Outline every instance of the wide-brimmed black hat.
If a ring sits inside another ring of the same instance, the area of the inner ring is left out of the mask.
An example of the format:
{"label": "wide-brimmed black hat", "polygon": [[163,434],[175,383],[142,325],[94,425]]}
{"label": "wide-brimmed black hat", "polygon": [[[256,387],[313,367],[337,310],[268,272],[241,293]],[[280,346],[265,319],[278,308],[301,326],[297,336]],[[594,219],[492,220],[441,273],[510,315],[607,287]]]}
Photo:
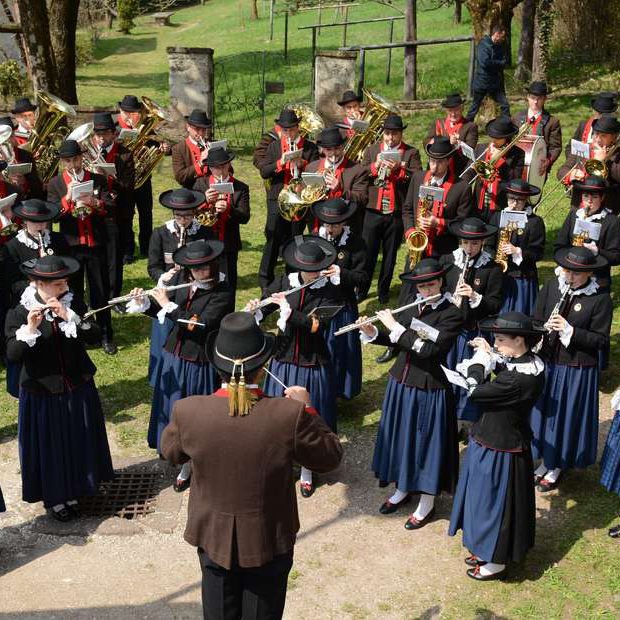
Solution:
{"label": "wide-brimmed black hat", "polygon": [[316,236],[300,235],[291,239],[283,248],[282,253],[283,258],[287,266],[296,271],[313,272],[317,272],[326,269],[336,261],[337,255],[334,247],[331,242]]}
{"label": "wide-brimmed black hat", "polygon": [[0,118],[0,125],[5,125],[10,127],[14,130],[16,126],[13,120],[10,116],[3,116],[1,117]]}
{"label": "wide-brimmed black hat", "polygon": [[141,101],[134,95],[125,95],[122,100],[123,101],[118,102],[118,105],[121,110],[127,112],[141,112],[143,109],[143,105]]}
{"label": "wide-brimmed black hat", "polygon": [[605,92],[597,94],[597,96],[591,99],[591,106],[593,109],[601,114],[612,114],[617,110],[618,104],[616,100],[618,96],[618,93]]}
{"label": "wide-brimmed black hat", "polygon": [[351,90],[346,90],[343,94],[340,100],[336,101],[339,106],[343,106],[348,103],[355,101],[362,103],[363,98],[355,93],[355,92]]}
{"label": "wide-brimmed black hat", "polygon": [[434,280],[443,277],[450,267],[445,265],[440,264],[438,260],[434,258],[424,258],[418,263],[412,271],[407,272],[400,274],[400,280],[418,283],[422,283]]}
{"label": "wide-brimmed black hat", "polygon": [[281,111],[278,118],[274,119],[276,124],[283,128],[290,128],[299,125],[300,119],[294,111],[290,109],[286,108]]}
{"label": "wide-brimmed black hat", "polygon": [[453,93],[447,95],[445,99],[441,101],[441,106],[445,108],[452,108],[456,107],[465,103],[465,99],[463,99],[459,93]]}
{"label": "wide-brimmed black hat", "polygon": [[481,331],[511,335],[528,336],[541,336],[545,334],[546,330],[543,325],[521,312],[507,312],[494,317],[490,317],[479,322],[479,327]]}
{"label": "wide-brimmed black hat", "polygon": [[203,203],[205,202],[205,195],[201,192],[196,191],[183,188],[178,188],[171,190],[167,190],[160,194],[159,199],[160,204],[167,208],[177,210],[186,210],[195,209]]}
{"label": "wide-brimmed black hat", "polygon": [[512,121],[510,117],[506,116],[502,116],[489,121],[486,126],[485,131],[488,136],[494,138],[509,138],[518,132],[518,128]]}
{"label": "wide-brimmed black hat", "polygon": [[551,88],[548,87],[546,81],[534,81],[527,87],[527,93],[537,96],[546,96],[552,92]]}
{"label": "wide-brimmed black hat", "polygon": [[313,203],[311,209],[313,214],[319,221],[330,224],[337,224],[347,221],[357,211],[357,204],[351,201],[348,201],[341,198],[333,198]]}
{"label": "wide-brimmed black hat", "polygon": [[69,158],[74,157],[83,153],[83,151],[79,143],[75,140],[68,139],[62,142],[57,152],[58,156],[61,158]]}
{"label": "wide-brimmed black hat", "polygon": [[342,134],[338,127],[329,127],[321,131],[318,136],[316,142],[318,146],[330,148],[341,146],[346,142],[346,138]]}
{"label": "wide-brimmed black hat", "polygon": [[400,131],[402,132],[409,125],[403,124],[403,120],[401,116],[396,114],[389,114],[386,118],[383,124],[383,129]]}
{"label": "wide-brimmed black hat", "polygon": [[609,116],[602,116],[594,121],[592,125],[592,130],[598,133],[615,134],[620,133],[620,122],[618,122],[617,118]]}
{"label": "wide-brimmed black hat", "polygon": [[193,109],[190,114],[191,115],[185,117],[186,122],[190,125],[201,128],[209,128],[213,125],[212,121],[208,117],[205,111],[198,109]]}
{"label": "wide-brimmed black hat", "polygon": [[96,112],[93,117],[93,128],[95,132],[102,131],[115,130],[117,125],[110,112]]}
{"label": "wide-brimmed black hat", "polygon": [[34,111],[36,110],[38,106],[32,103],[28,97],[23,97],[25,98],[20,98],[15,101],[15,105],[11,111],[12,114],[20,114],[25,112]]}
{"label": "wide-brimmed black hat", "polygon": [[205,352],[208,360],[221,374],[230,375],[239,375],[243,369],[244,374],[251,374],[263,366],[272,355],[275,347],[276,339],[274,334],[263,332],[257,324],[252,314],[247,312],[232,312],[225,316],[222,320],[218,331],[214,331],[208,334],[205,345]]}
{"label": "wide-brimmed black hat", "polygon": [[589,193],[605,194],[611,189],[606,179],[599,176],[587,176],[581,181],[574,180],[572,184],[573,189]]}
{"label": "wide-brimmed black hat", "polygon": [[14,205],[12,209],[14,214],[22,220],[36,222],[46,222],[51,221],[58,217],[60,210],[60,205],[55,203],[48,202],[38,199],[28,199]]}
{"label": "wide-brimmed black hat", "polygon": [[428,156],[433,159],[444,159],[453,156],[459,147],[450,143],[450,139],[445,136],[436,136],[433,140],[433,142],[425,145],[425,150]]}
{"label": "wide-brimmed black hat", "polygon": [[232,161],[234,159],[235,155],[231,153],[226,149],[222,147],[209,149],[207,157],[205,161],[206,165],[210,167],[217,166],[221,166]]}
{"label": "wide-brimmed black hat", "polygon": [[43,257],[27,260],[20,267],[21,271],[26,275],[34,279],[47,280],[54,280],[63,279],[79,271],[80,267],[80,263],[76,260],[70,257],[66,257],[55,255],[48,255]]}
{"label": "wide-brimmed black hat", "polygon": [[538,187],[533,185],[522,179],[513,179],[511,180],[500,184],[500,191],[522,198],[526,199],[530,197],[538,195],[542,191]]}
{"label": "wide-brimmed black hat", "polygon": [[476,240],[477,239],[484,239],[494,235],[497,231],[497,227],[486,223],[481,219],[477,217],[470,217],[464,219],[451,222],[448,226],[450,233],[459,238],[464,239]]}
{"label": "wide-brimmed black hat", "polygon": [[581,246],[562,248],[556,251],[554,255],[555,262],[562,267],[570,271],[581,272],[586,272],[593,271],[606,266],[608,263],[607,259],[599,255],[595,255],[592,251],[585,247]]}
{"label": "wide-brimmed black hat", "polygon": [[222,253],[224,249],[224,243],[218,240],[212,240],[201,239],[187,243],[175,251],[172,257],[174,263],[186,267],[192,267],[196,268],[211,262],[219,257]]}

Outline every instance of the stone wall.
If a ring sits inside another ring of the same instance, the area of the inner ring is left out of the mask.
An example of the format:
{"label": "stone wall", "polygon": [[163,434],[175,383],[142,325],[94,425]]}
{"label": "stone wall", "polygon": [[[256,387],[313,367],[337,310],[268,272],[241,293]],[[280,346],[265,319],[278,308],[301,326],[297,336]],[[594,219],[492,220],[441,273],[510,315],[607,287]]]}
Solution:
{"label": "stone wall", "polygon": [[345,90],[355,90],[355,79],[357,54],[349,52],[317,52],[315,58],[314,102],[316,110],[325,120],[328,124],[341,120],[342,112],[336,102]]}

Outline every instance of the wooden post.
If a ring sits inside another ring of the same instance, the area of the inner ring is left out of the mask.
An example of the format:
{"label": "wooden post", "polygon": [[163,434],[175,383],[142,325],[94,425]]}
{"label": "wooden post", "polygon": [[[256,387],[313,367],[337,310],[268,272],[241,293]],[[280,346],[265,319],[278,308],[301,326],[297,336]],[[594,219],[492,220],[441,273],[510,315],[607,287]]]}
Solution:
{"label": "wooden post", "polygon": [[288,54],[288,34],[289,18],[289,14],[288,9],[285,13],[284,36],[284,59],[287,60]]}
{"label": "wooden post", "polygon": [[361,48],[359,51],[359,72],[358,85],[357,92],[358,96],[363,97],[363,92],[365,76],[365,49]]}
{"label": "wooden post", "polygon": [[347,34],[348,20],[348,6],[345,6],[343,10],[344,12],[344,17],[343,38],[343,47],[346,47]]}
{"label": "wooden post", "polygon": [[472,38],[470,45],[470,52],[468,74],[468,93],[470,97],[473,97],[473,83],[475,67],[476,57],[476,41]]}
{"label": "wooden post", "polygon": [[[417,97],[417,86],[416,82],[417,64],[417,46],[413,45],[405,47],[404,60],[404,83],[403,94],[405,99],[415,100]],[[417,0],[406,0],[405,9],[405,42],[414,41],[417,39],[417,17],[416,13],[417,7]]]}
{"label": "wooden post", "polygon": [[319,36],[320,34],[320,26],[322,22],[322,0],[319,0],[318,5],[318,24],[319,26],[318,31]]}
{"label": "wooden post", "polygon": [[274,24],[275,4],[275,0],[271,0],[270,5],[270,30],[269,41],[273,41],[274,28]]}
{"label": "wooden post", "polygon": [[314,92],[315,82],[315,76],[316,54],[316,30],[317,30],[314,26],[312,29],[312,72],[311,87],[311,91]]}
{"label": "wooden post", "polygon": [[[391,63],[392,55],[392,49],[388,48],[387,56],[386,77],[386,85],[390,84]],[[394,24],[394,20],[391,20],[389,24],[389,42],[391,43],[393,42]]]}

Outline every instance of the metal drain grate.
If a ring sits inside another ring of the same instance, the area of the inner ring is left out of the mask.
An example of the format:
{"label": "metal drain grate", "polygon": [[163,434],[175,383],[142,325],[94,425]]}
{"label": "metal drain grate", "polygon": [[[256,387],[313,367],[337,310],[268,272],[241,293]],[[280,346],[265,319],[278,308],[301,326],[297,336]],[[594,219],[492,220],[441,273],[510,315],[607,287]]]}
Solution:
{"label": "metal drain grate", "polygon": [[101,483],[98,495],[80,499],[80,511],[84,516],[99,517],[105,517],[116,516],[127,519],[141,518],[155,511],[157,501],[157,497],[165,482],[161,472],[136,470],[128,471],[116,471],[113,480]]}

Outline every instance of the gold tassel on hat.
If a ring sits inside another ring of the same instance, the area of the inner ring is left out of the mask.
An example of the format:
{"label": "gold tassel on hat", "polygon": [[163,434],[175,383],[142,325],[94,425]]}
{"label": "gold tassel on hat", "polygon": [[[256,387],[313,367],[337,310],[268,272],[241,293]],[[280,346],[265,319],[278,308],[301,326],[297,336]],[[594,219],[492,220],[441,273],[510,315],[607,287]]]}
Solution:
{"label": "gold tassel on hat", "polygon": [[234,374],[232,374],[229,382],[227,387],[228,391],[229,416],[236,416],[238,412],[238,406],[239,398],[238,389],[236,381]]}
{"label": "gold tassel on hat", "polygon": [[252,391],[247,389],[243,372],[243,366],[242,369],[238,386],[238,413],[242,416],[248,415],[255,403],[257,399],[256,395]]}

